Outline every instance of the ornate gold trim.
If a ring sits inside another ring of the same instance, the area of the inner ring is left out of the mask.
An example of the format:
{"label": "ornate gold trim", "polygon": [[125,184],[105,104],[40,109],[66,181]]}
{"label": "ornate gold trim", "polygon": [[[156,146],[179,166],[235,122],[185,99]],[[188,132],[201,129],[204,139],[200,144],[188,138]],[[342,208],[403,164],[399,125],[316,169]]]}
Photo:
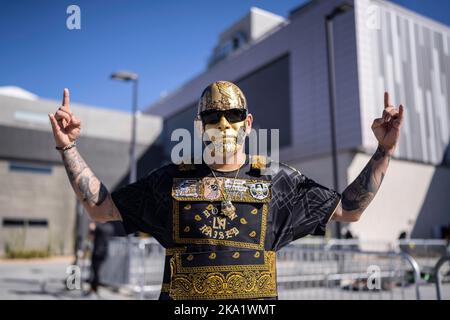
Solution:
{"label": "ornate gold trim", "polygon": [[264,265],[228,265],[208,267],[195,267],[183,268],[180,261],[181,259],[180,254],[176,254],[172,259],[176,260],[171,265],[171,282],[169,294],[171,298],[175,299],[196,300],[202,299],[206,300],[215,299],[245,299],[269,297],[277,297],[276,270],[276,253],[273,251],[264,251]]}
{"label": "ornate gold trim", "polygon": [[267,165],[267,159],[265,156],[261,155],[253,155],[251,158],[251,168],[254,169],[258,169],[260,170],[266,167]]}
{"label": "ornate gold trim", "polygon": [[162,283],[161,290],[161,292],[168,293],[170,292],[170,283]]}
{"label": "ornate gold trim", "polygon": [[176,253],[182,253],[186,252],[186,247],[175,247],[171,248],[166,248],[166,253],[164,254],[169,255],[174,255]]}

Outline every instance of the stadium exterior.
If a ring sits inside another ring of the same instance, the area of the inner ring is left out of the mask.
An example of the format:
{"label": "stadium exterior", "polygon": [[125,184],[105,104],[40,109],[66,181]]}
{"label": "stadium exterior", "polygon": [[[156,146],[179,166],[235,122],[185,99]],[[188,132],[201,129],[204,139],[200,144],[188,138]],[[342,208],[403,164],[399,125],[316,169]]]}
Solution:
{"label": "stadium exterior", "polygon": [[[364,240],[394,240],[404,231],[409,237],[430,238],[442,236],[442,228],[450,223],[450,166],[449,135],[450,113],[449,101],[450,89],[450,28],[390,2],[378,0],[354,0],[351,9],[333,18],[333,56],[335,64],[336,122],[336,135],[338,155],[338,188],[341,192],[360,172],[376,149],[377,143],[371,130],[372,120],[381,116],[383,105],[383,91],[390,91],[393,103],[406,105],[406,120],[401,132],[401,140],[379,193],[360,221],[349,226],[353,234]],[[148,107],[147,112],[164,118],[163,141],[170,141],[172,131],[177,128],[193,129],[192,120],[195,116],[197,99],[205,86],[216,80],[230,80],[238,84],[244,91],[255,119],[255,128],[280,129],[280,159],[321,183],[332,187],[331,137],[329,105],[327,50],[325,19],[343,1],[335,0],[310,2],[292,11],[287,19],[256,8],[222,33],[210,59],[207,69],[161,100]],[[170,157],[172,143],[165,145],[165,158]]]}

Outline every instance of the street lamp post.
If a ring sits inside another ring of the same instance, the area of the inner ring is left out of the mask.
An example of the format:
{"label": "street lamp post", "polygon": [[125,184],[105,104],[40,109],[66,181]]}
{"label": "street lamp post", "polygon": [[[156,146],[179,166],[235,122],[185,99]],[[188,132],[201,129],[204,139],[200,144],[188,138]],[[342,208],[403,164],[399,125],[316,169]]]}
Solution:
{"label": "street lamp post", "polygon": [[[137,115],[138,93],[138,74],[126,71],[118,71],[111,74],[111,79],[115,80],[126,81],[126,82],[131,81],[133,82],[132,105],[132,130],[130,150],[130,169],[129,182],[130,184],[136,181],[137,172],[136,153],[136,135]],[[130,261],[131,257],[133,236],[131,233],[128,237],[127,268],[125,269],[129,272],[131,263]],[[141,300],[145,297],[141,285],[140,298]]]}
{"label": "street lamp post", "polygon": [[127,81],[125,82],[132,81],[133,83],[132,106],[132,129],[130,151],[130,169],[129,182],[130,184],[136,181],[137,177],[137,171],[136,148],[136,137],[137,115],[138,93],[138,74],[126,71],[119,71],[115,72],[111,75],[111,79],[116,80]]}
{"label": "street lamp post", "polygon": [[[327,51],[328,73],[329,103],[330,109],[331,138],[332,160],[334,190],[339,191],[338,160],[337,156],[336,133],[335,115],[336,101],[335,74],[334,48],[333,25],[333,19],[337,16],[346,12],[352,9],[353,5],[348,3],[344,3],[339,6],[335,7],[331,13],[326,16],[325,23],[326,31]],[[339,240],[341,237],[341,225],[338,220],[336,223],[336,235]]]}

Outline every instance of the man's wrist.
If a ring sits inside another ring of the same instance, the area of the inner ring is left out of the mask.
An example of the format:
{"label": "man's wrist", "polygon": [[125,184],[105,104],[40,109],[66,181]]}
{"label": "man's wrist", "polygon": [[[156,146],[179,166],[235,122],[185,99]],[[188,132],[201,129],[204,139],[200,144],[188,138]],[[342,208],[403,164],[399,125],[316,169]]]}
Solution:
{"label": "man's wrist", "polygon": [[68,150],[73,148],[76,147],[76,143],[75,141],[71,143],[70,143],[67,145],[61,147],[57,146],[56,145],[55,149],[63,153]]}
{"label": "man's wrist", "polygon": [[387,147],[380,144],[378,144],[378,147],[375,153],[376,154],[378,158],[391,158],[395,150],[395,146],[390,148]]}

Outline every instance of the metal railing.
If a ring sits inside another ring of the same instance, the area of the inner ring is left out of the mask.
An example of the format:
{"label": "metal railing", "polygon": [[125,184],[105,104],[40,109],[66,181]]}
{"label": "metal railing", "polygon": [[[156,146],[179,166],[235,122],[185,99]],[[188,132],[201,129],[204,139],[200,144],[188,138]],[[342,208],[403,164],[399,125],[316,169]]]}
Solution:
{"label": "metal railing", "polygon": [[[436,290],[437,300],[441,300],[443,299],[442,288],[442,283],[450,283],[450,251],[447,255],[440,258],[435,267],[435,275],[434,273],[435,278]],[[447,297],[447,299],[450,299],[450,297]],[[443,268],[446,267],[445,269]]]}
{"label": "metal railing", "polygon": [[[421,299],[420,286],[424,284],[422,271],[432,265],[447,248],[447,242],[430,240],[404,240],[392,243],[379,241],[361,243],[356,239],[344,240],[334,239],[330,240],[310,238],[305,238],[292,243],[277,253],[277,279],[280,299]],[[165,251],[154,239],[122,238],[113,238],[109,246],[109,254],[101,273],[102,282],[114,287],[127,288],[139,298],[156,299],[160,292],[164,266]],[[361,248],[375,248],[379,250],[365,250]]]}
{"label": "metal railing", "polygon": [[126,289],[138,295],[140,299],[146,297],[157,298],[161,287],[164,267],[165,251],[153,238],[148,239],[130,238],[118,238],[110,239],[109,245],[108,256],[101,271],[101,282],[113,287]]}
{"label": "metal railing", "polygon": [[[359,251],[354,249],[321,249],[305,248],[302,243],[293,243],[278,253],[277,262],[279,295],[279,299],[397,299],[420,299],[419,285],[420,281],[420,267],[412,257],[405,253],[366,251]],[[410,286],[414,290],[407,290]]]}

